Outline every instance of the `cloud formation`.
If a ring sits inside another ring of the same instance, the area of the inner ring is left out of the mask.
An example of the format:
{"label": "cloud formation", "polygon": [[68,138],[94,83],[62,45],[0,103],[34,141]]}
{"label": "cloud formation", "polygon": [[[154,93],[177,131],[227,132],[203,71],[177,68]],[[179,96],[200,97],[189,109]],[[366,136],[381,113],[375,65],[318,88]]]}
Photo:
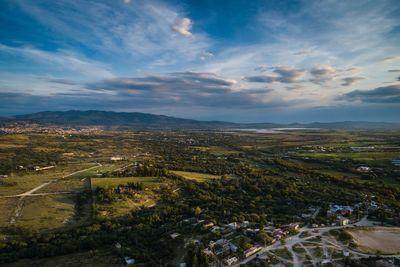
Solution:
{"label": "cloud formation", "polygon": [[300,82],[305,75],[305,71],[297,69],[290,67],[284,67],[281,66],[273,68],[272,75],[262,75],[245,77],[244,80],[255,83],[271,83],[275,82],[286,83],[293,83]]}
{"label": "cloud formation", "polygon": [[347,93],[343,95],[338,98],[340,100],[354,101],[358,101],[368,103],[400,103],[400,84],[394,85],[384,87],[380,87],[370,90],[357,90]]}
{"label": "cloud formation", "polygon": [[360,81],[366,79],[363,77],[346,77],[342,79],[343,83],[340,85],[345,86],[351,86],[359,82]]}
{"label": "cloud formation", "polygon": [[227,108],[241,107],[254,108],[263,106],[267,106],[272,103],[264,98],[272,91],[267,89],[261,90],[242,90],[237,81],[224,78],[213,73],[181,72],[176,72],[165,75],[150,75],[141,77],[105,79],[99,82],[86,84],[86,88],[95,92],[107,91],[116,97],[125,97],[135,102],[150,103],[161,105],[195,106]]}
{"label": "cloud formation", "polygon": [[188,17],[187,19],[186,17],[176,21],[174,25],[172,27],[173,30],[186,37],[191,37],[192,35],[192,33],[190,31],[192,26],[192,22]]}

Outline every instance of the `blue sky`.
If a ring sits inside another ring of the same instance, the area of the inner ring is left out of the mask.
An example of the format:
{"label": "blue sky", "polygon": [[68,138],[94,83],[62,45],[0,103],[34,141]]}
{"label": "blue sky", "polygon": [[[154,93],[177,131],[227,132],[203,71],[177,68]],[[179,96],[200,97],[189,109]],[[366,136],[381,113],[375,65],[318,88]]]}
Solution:
{"label": "blue sky", "polygon": [[117,0],[99,1],[1,0],[0,5],[0,96],[2,100],[0,115],[20,114],[48,110],[90,109],[145,112],[197,119],[238,121],[243,122],[296,122],[354,120],[377,121],[400,121],[400,2],[396,0],[312,1],[248,1],[236,0],[172,1]]}

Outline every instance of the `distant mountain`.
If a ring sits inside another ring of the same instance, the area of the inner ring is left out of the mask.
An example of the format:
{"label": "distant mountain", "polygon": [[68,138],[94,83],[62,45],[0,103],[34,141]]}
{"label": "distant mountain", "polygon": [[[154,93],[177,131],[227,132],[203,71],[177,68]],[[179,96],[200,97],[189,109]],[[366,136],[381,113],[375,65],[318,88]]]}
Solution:
{"label": "distant mountain", "polygon": [[121,112],[103,111],[91,110],[85,111],[72,110],[64,112],[58,111],[46,111],[37,113],[22,115],[17,115],[12,117],[14,120],[19,121],[32,122],[44,124],[51,124],[65,126],[107,126],[111,127],[124,126],[158,128],[209,128],[234,126],[234,123],[211,121],[201,121],[186,119],[172,117],[161,115],[157,115],[145,113],[133,112]]}
{"label": "distant mountain", "polygon": [[190,128],[194,129],[217,128],[231,129],[238,128],[260,129],[277,128],[312,128],[335,129],[400,129],[400,123],[372,122],[349,121],[325,123],[317,122],[306,124],[297,123],[287,124],[265,123],[237,123],[218,121],[202,121],[178,118],[168,116],[134,112],[118,112],[91,110],[85,111],[72,110],[68,111],[47,111],[23,115],[18,115],[6,118],[0,118],[0,123],[5,124],[12,122],[18,122],[37,123],[45,125],[72,126],[94,126],[117,127],[157,128]]}

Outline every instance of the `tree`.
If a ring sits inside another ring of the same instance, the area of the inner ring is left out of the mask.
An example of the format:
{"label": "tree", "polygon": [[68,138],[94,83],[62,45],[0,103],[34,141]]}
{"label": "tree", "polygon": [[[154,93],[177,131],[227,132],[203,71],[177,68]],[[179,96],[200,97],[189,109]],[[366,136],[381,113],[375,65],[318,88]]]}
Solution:
{"label": "tree", "polygon": [[202,209],[200,207],[196,207],[195,209],[194,207],[194,215],[197,217],[199,217],[202,212]]}

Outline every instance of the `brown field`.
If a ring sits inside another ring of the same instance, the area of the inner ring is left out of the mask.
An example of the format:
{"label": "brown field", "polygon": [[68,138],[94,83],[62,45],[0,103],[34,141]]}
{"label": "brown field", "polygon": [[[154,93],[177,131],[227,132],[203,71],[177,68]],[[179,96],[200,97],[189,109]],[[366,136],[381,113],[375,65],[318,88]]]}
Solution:
{"label": "brown field", "polygon": [[360,249],[366,252],[375,253],[379,251],[385,254],[396,254],[400,253],[400,228],[376,228],[372,230],[361,230],[349,231],[359,248]]}

